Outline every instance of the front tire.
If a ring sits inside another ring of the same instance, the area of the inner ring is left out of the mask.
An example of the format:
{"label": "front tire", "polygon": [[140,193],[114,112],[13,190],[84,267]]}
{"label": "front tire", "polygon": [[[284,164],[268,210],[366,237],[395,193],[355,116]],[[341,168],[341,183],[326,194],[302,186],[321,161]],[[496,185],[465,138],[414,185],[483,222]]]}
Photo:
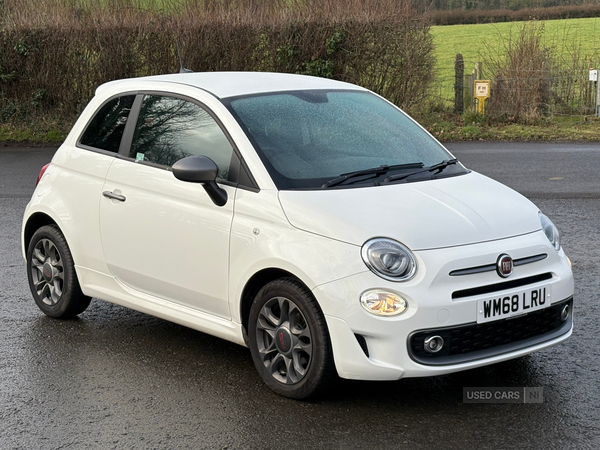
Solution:
{"label": "front tire", "polygon": [[283,396],[296,399],[304,399],[323,390],[333,378],[335,371],[330,340],[324,317],[311,292],[300,282],[291,278],[283,278],[269,283],[260,290],[251,306],[249,318],[249,346],[255,367],[267,385],[275,392]]}
{"label": "front tire", "polygon": [[46,315],[55,318],[64,319],[71,318],[85,311],[90,304],[91,298],[84,295],[80,287],[75,270],[73,260],[65,238],[57,226],[53,225],[47,225],[40,228],[34,233],[29,244],[27,255],[27,270],[30,289],[37,305]]}

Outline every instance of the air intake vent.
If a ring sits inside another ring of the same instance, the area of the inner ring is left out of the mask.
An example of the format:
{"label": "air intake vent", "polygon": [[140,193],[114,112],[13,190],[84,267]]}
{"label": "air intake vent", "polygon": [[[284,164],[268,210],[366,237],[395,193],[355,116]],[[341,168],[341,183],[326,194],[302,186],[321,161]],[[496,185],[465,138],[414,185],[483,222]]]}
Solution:
{"label": "air intake vent", "polygon": [[355,334],[355,336],[360,346],[367,357],[369,357],[369,353],[368,348],[366,341],[366,340],[363,336],[359,334]]}

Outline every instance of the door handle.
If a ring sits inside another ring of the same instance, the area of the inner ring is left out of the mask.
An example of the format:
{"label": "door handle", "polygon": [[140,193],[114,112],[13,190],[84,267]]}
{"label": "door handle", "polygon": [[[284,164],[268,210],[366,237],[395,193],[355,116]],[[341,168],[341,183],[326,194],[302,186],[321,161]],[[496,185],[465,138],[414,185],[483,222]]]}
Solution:
{"label": "door handle", "polygon": [[108,198],[113,199],[118,201],[123,202],[126,200],[126,197],[122,195],[116,194],[110,191],[105,191],[101,194],[104,196]]}

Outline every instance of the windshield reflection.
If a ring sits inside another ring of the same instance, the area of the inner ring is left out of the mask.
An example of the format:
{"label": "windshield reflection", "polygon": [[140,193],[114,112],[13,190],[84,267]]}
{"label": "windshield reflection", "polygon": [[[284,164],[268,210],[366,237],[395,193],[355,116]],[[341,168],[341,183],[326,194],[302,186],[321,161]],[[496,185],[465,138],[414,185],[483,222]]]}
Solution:
{"label": "windshield reflection", "polygon": [[279,189],[302,188],[320,188],[324,182],[343,174],[380,166],[395,166],[412,163],[421,163],[426,167],[451,158],[450,154],[415,122],[395,107],[372,93],[361,91],[302,91],[235,98],[225,102],[253,143]]}

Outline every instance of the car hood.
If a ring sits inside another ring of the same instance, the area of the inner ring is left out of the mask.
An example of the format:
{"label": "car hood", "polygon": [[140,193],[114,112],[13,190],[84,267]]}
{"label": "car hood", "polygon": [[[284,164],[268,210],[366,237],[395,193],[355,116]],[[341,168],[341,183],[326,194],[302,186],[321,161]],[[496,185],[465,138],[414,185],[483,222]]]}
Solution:
{"label": "car hood", "polygon": [[456,246],[501,239],[536,231],[541,229],[537,207],[524,197],[506,186],[475,172],[464,175],[429,181],[357,188],[302,191],[280,191],[279,196],[282,207],[290,223],[300,229],[359,246],[372,237],[389,237],[401,242],[413,250],[422,250]]}

